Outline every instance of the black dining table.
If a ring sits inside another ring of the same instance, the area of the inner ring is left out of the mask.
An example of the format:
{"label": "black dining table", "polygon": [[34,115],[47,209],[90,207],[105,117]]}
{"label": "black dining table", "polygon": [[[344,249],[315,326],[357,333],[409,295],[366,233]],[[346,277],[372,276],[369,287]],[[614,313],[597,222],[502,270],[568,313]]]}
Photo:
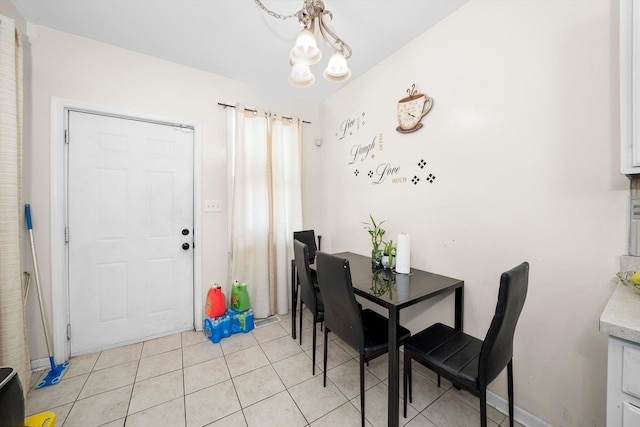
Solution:
{"label": "black dining table", "polygon": [[[397,333],[399,324],[400,310],[440,295],[455,292],[455,305],[454,326],[456,330],[462,330],[463,324],[464,283],[462,280],[412,268],[409,274],[397,274],[391,271],[372,268],[371,258],[353,253],[347,252],[333,254],[349,261],[353,286],[355,294],[388,310],[389,325],[388,332],[389,349],[388,350],[388,426],[399,426],[399,393],[400,367],[399,348],[397,342]],[[294,278],[296,273],[292,273],[292,296],[295,288]],[[291,334],[295,339],[295,328]]]}

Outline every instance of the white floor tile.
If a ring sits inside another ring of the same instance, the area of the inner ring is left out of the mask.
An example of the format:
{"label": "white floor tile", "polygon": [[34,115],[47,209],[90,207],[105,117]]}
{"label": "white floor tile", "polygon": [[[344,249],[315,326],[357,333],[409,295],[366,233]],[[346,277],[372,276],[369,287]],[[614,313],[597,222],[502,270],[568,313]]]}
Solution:
{"label": "white floor tile", "polygon": [[178,333],[155,339],[143,342],[143,348],[141,357],[144,358],[148,357],[169,351],[181,348],[182,342],[181,335],[182,334]]}
{"label": "white floor tile", "polygon": [[[388,388],[384,383],[380,383],[365,392],[365,418],[374,426],[387,426],[388,422]],[[407,419],[403,415],[403,401],[401,397],[398,404],[399,406],[399,424],[403,425],[409,421],[419,413],[410,406],[407,409]],[[360,411],[360,397],[356,397],[350,401]]]}
{"label": "white floor tile", "polygon": [[134,361],[128,363],[92,372],[89,376],[78,398],[82,399],[121,387],[133,384],[135,380],[138,367],[138,361]]}
{"label": "white floor tile", "polygon": [[64,373],[64,378],[69,378],[80,375],[90,373],[94,367],[100,354],[99,351],[98,353],[94,353],[71,358],[69,359],[70,364],[65,374]]}
{"label": "white floor tile", "polygon": [[[336,426],[347,427],[361,427],[361,416],[359,411],[354,407],[352,403],[348,402],[327,414],[310,424],[311,427],[332,427]],[[372,426],[369,422],[365,420],[365,426]]]}
{"label": "white floor tile", "polygon": [[288,335],[286,330],[280,325],[280,322],[253,329],[251,332],[259,343],[264,343]]}
{"label": "white floor tile", "polygon": [[187,427],[200,427],[214,422],[231,414],[240,410],[240,404],[235,392],[232,382],[230,380],[185,396],[185,404]]}
{"label": "white floor tile", "polygon": [[284,391],[259,402],[243,410],[245,418],[249,427],[279,427],[283,426],[292,427],[301,427],[307,425],[307,421],[298,408],[288,393]]}
{"label": "white floor tile", "polygon": [[239,333],[237,334],[232,334],[231,336],[220,341],[220,344],[224,355],[229,355],[238,351],[258,346],[258,342],[252,333]]}
{"label": "white floor tile", "polygon": [[193,345],[182,349],[183,357],[183,366],[186,367],[192,366],[206,361],[215,359],[223,356],[222,350],[219,343],[217,344],[208,341],[202,343]]}
{"label": "white floor tile", "polygon": [[[342,364],[327,371],[327,376],[348,399],[352,399],[360,394],[360,379],[359,362],[353,359],[352,359]],[[365,368],[364,372],[365,378],[365,390],[366,390],[381,382],[381,381]]]}
{"label": "white floor tile", "polygon": [[185,368],[184,371],[184,380],[185,394],[190,394],[194,392],[214,385],[225,381],[231,379],[226,363],[223,358],[218,358]]}
{"label": "white floor tile", "polygon": [[183,371],[180,370],[135,383],[128,412],[128,415],[130,415],[177,398],[183,396]]}
{"label": "white floor tile", "polygon": [[238,411],[219,420],[213,423],[207,425],[207,427],[248,427],[246,422],[245,417],[242,411]]}
{"label": "white floor tile", "polygon": [[233,378],[235,389],[242,407],[245,408],[255,403],[285,390],[284,385],[271,365],[268,365],[264,367]]}
{"label": "white floor tile", "polygon": [[182,350],[179,348],[165,352],[164,352],[140,359],[138,370],[136,377],[137,382],[164,374],[170,372],[182,369]]}
{"label": "white floor tile", "polygon": [[261,346],[265,354],[271,363],[273,363],[304,351],[292,340],[290,336],[284,336],[262,344]]}
{"label": "white floor tile", "polygon": [[[455,425],[465,426],[480,425],[480,414],[479,410],[474,409],[455,396],[453,393],[448,392],[444,394],[421,413],[434,424],[439,427]],[[488,420],[488,427],[495,427],[498,425],[491,420]]]}
{"label": "white floor tile", "polygon": [[228,368],[232,378],[254,370],[265,366],[269,364],[269,360],[259,346],[237,352],[225,357]]}
{"label": "white floor tile", "polygon": [[[412,377],[412,385],[413,395],[412,401],[408,404],[410,405],[420,412],[432,403],[448,390],[442,386],[438,389],[438,385],[418,372],[414,371]],[[402,377],[400,383],[400,394],[403,395]],[[409,393],[407,392],[407,398]]]}
{"label": "white floor tile", "polygon": [[126,418],[125,427],[131,427],[167,426],[178,427],[185,427],[185,406],[183,396],[167,402],[150,408],[131,415]]}
{"label": "white floor tile", "polygon": [[186,331],[181,334],[182,341],[182,347],[187,347],[196,344],[210,341],[208,339],[202,331],[198,332],[194,330],[190,331]]}
{"label": "white floor tile", "polygon": [[[310,356],[303,352],[277,362],[272,365],[287,388],[288,388],[305,381],[313,377],[312,360]],[[316,365],[315,375],[322,375],[322,371],[317,360]]]}
{"label": "white floor tile", "polygon": [[306,419],[310,422],[312,422],[325,415],[347,402],[347,399],[331,381],[327,381],[327,386],[323,388],[323,377],[317,376],[293,387],[288,390],[290,394]]}
{"label": "white floor tile", "polygon": [[[328,351],[327,368],[328,371],[335,367],[344,363],[352,358],[343,348],[332,341],[329,341],[328,347]],[[316,349],[316,362],[319,366],[323,367],[324,347],[324,343],[318,345]],[[309,349],[304,351],[312,358],[312,353],[311,349]]]}
{"label": "white floor tile", "polygon": [[99,426],[114,421],[122,419],[126,416],[127,410],[131,396],[132,384],[124,387],[79,400],[73,406],[64,423],[64,427],[88,427]]}
{"label": "white floor tile", "polygon": [[103,351],[98,358],[94,370],[103,369],[140,359],[143,346],[143,343],[140,343]]}

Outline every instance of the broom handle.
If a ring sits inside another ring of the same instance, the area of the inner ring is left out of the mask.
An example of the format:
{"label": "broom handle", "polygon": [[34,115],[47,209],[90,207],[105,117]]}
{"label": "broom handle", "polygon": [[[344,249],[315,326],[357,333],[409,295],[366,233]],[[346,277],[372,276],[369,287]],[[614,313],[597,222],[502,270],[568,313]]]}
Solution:
{"label": "broom handle", "polygon": [[32,260],[37,291],[42,322],[49,357],[52,358],[53,356],[51,349],[47,326],[45,317],[45,313],[42,299],[38,268],[36,256],[31,216],[30,205],[26,203],[25,210],[26,217],[31,248]]}

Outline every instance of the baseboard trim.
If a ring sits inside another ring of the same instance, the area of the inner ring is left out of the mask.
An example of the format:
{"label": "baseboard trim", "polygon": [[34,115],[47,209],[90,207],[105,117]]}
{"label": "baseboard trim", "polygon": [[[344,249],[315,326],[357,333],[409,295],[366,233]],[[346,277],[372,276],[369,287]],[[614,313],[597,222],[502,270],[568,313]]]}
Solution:
{"label": "baseboard trim", "polygon": [[[517,406],[514,406],[514,416],[515,420],[524,426],[529,427],[549,427],[552,425]],[[505,399],[487,389],[487,404],[502,413],[508,416],[508,400]]]}
{"label": "baseboard trim", "polygon": [[39,359],[35,359],[30,361],[31,370],[32,372],[41,371],[46,369],[50,369],[50,362],[48,358],[43,358]]}

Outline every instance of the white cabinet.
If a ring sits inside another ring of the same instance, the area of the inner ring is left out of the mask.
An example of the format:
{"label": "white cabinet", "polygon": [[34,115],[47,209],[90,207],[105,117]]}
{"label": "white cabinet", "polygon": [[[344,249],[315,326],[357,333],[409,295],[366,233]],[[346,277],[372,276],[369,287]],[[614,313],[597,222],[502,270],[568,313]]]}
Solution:
{"label": "white cabinet", "polygon": [[608,353],[607,394],[607,427],[613,427],[640,427],[640,345],[632,342],[609,336]]}
{"label": "white cabinet", "polygon": [[620,115],[620,140],[621,170],[622,174],[640,174],[640,0],[620,0]]}

